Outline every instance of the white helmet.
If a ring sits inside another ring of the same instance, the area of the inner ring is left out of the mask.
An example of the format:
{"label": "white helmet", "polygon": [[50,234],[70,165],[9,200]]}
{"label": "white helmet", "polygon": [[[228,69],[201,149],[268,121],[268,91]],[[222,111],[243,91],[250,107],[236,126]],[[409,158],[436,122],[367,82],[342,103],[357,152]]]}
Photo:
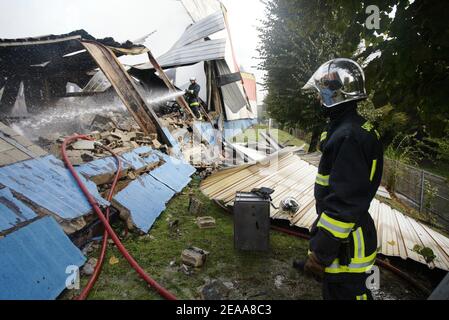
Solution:
{"label": "white helmet", "polygon": [[196,81],[196,77],[190,77],[190,81]]}
{"label": "white helmet", "polygon": [[362,100],[367,98],[365,87],[365,78],[364,73],[359,64],[352,60],[343,58],[338,58],[329,61],[320,66],[317,70],[307,82],[302,89],[305,90],[316,90],[320,95],[322,104],[327,107],[333,107],[345,102]]}

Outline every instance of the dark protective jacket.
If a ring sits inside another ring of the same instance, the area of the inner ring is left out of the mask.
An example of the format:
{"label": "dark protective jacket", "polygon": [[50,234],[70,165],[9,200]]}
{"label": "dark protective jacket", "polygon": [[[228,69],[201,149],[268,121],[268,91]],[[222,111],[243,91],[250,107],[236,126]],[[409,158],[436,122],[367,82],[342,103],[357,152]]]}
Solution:
{"label": "dark protective jacket", "polygon": [[383,149],[379,139],[379,135],[373,125],[358,115],[356,109],[357,105],[353,102],[345,105],[337,106],[341,110],[333,115],[327,130],[321,134],[320,148],[322,155],[319,166],[314,191],[318,216],[311,230],[312,236],[310,243],[310,249],[326,267],[325,271],[327,276],[337,278],[346,275],[357,274],[361,275],[370,270],[375,260],[377,251],[377,236],[374,223],[368,211],[371,202],[380,184],[383,167]]}
{"label": "dark protective jacket", "polygon": [[[190,85],[188,88],[189,93],[187,95],[188,102],[191,107],[198,107],[199,105],[199,100],[198,98],[200,90],[200,86],[196,83],[192,83],[194,84],[190,84]],[[190,91],[193,91],[193,93],[190,93]]]}

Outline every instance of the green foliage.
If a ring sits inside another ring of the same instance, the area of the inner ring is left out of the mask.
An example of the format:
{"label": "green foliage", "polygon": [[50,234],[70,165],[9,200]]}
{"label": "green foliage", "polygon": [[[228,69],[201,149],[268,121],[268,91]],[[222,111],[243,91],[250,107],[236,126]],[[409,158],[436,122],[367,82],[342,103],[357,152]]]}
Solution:
{"label": "green foliage", "polygon": [[432,185],[428,180],[424,180],[424,206],[425,210],[428,215],[429,221],[432,225],[436,225],[436,218],[432,211],[434,202],[439,190],[436,186],[432,186]]}
{"label": "green foliage", "polygon": [[261,35],[261,44],[259,52],[262,59],[261,68],[267,71],[265,82],[268,93],[265,101],[269,115],[276,120],[284,127],[299,128],[310,131],[321,131],[325,123],[319,103],[316,97],[304,94],[301,89],[313,73],[323,62],[341,55],[338,49],[341,45],[341,39],[336,33],[323,30],[318,30],[311,32],[307,32],[307,26],[314,15],[310,14],[310,1],[302,0],[298,1],[286,0],[268,0],[267,5],[267,16],[260,31]]}
{"label": "green foliage", "polygon": [[384,154],[387,158],[407,164],[416,166],[422,158],[422,153],[416,146],[416,141],[415,139],[416,133],[413,134],[405,135],[400,134],[395,137],[393,141],[386,149]]}
{"label": "green foliage", "polygon": [[[370,99],[360,109],[360,113],[379,126],[383,141],[387,145],[400,134],[407,135],[418,131],[417,140],[427,142],[423,149],[432,151],[432,155],[443,161],[449,160],[448,124],[449,114],[449,79],[448,75],[449,55],[449,27],[446,16],[449,11],[449,2],[436,0],[368,0],[331,0],[327,1],[311,0],[267,0],[267,15],[261,32],[262,38],[260,53],[263,60],[261,67],[267,71],[266,85],[268,90],[267,102],[270,115],[282,124],[311,131],[323,123],[316,101],[302,94],[299,90],[320,64],[336,56],[351,57],[363,65]],[[380,10],[380,30],[370,30],[364,26],[367,16],[366,9],[367,5],[377,5]]]}
{"label": "green foliage", "polygon": [[392,166],[391,166],[387,182],[387,187],[390,191],[394,192],[397,178],[403,174],[403,166],[399,165],[402,163],[411,165],[415,166],[421,161],[422,157],[422,153],[419,148],[416,147],[416,138],[415,140],[416,132],[415,134],[405,135],[400,134],[395,137],[390,145],[385,149],[384,156],[392,161]]}
{"label": "green foliage", "polygon": [[436,256],[431,248],[427,247],[423,247],[417,244],[417,245],[414,246],[413,251],[417,252],[419,254],[424,258],[427,263],[430,263],[435,260]]}
{"label": "green foliage", "polygon": [[373,95],[374,94],[370,94],[368,98],[368,99],[358,103],[358,113],[367,120],[371,123],[376,125],[376,127],[378,127],[378,123],[381,118],[382,118],[383,114],[381,110],[375,108],[375,107],[372,101]]}

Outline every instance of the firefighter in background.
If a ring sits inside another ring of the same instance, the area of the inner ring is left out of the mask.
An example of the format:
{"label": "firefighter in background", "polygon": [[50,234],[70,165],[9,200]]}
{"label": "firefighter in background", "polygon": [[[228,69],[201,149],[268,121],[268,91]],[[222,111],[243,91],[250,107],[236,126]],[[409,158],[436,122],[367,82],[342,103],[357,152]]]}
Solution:
{"label": "firefighter in background", "polygon": [[199,84],[196,83],[196,78],[191,76],[190,81],[191,83],[186,91],[186,99],[190,107],[190,108],[194,114],[198,119],[201,119],[201,115],[199,111],[200,102],[199,101],[199,93],[201,88],[200,88]]}
{"label": "firefighter in background", "polygon": [[323,299],[363,300],[372,299],[371,291],[367,288],[366,280],[376,259],[377,247],[377,236],[374,223],[368,211],[371,202],[380,184],[383,166],[383,150],[377,130],[357,113],[357,102],[367,98],[364,74],[360,66],[352,60],[340,58],[326,62],[320,67],[302,89],[317,91],[324,111],[330,120],[328,127],[321,135],[320,148],[322,154],[316,178],[314,193],[318,217],[312,227],[308,259],[304,262],[295,261],[294,266],[303,268],[306,273],[322,279],[323,283]]}

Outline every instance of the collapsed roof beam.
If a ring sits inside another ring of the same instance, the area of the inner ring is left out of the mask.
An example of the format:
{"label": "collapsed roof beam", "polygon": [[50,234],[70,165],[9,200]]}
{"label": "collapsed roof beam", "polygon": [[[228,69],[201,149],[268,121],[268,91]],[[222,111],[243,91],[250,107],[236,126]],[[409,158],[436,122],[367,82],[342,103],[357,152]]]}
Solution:
{"label": "collapsed roof beam", "polygon": [[166,135],[158,118],[154,111],[147,105],[145,100],[138,91],[133,81],[127,72],[111,50],[98,42],[86,40],[81,40],[82,44],[90,54],[108,79],[123,102],[138,124],[145,134],[153,133],[157,133],[163,142],[172,148],[169,138]]}
{"label": "collapsed roof beam", "polygon": [[[157,71],[160,78],[161,78],[168,88],[170,92],[176,92],[177,90],[163,70],[162,68],[152,54],[150,50],[147,52],[150,62]],[[188,112],[193,119],[196,119],[196,117],[190,108],[183,95],[180,96],[176,98],[178,104],[183,108],[188,111]]]}

